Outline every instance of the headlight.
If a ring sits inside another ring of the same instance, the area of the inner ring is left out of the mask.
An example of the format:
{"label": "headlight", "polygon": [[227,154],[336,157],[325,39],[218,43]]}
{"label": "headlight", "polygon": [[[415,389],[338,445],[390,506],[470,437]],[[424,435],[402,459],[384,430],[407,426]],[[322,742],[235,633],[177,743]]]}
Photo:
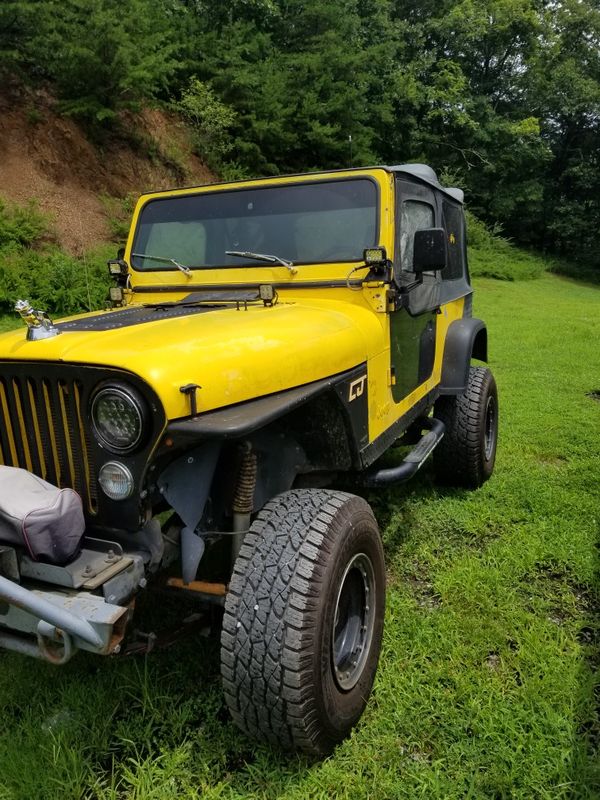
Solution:
{"label": "headlight", "polygon": [[144,431],[145,410],[143,400],[132,390],[127,387],[107,386],[99,391],[93,399],[91,409],[91,417],[95,433],[100,442],[109,449],[121,453],[129,452],[135,448],[142,438]]}
{"label": "headlight", "polygon": [[126,466],[118,462],[108,462],[100,469],[98,478],[100,485],[104,492],[110,499],[118,501],[126,499],[131,496],[134,486],[132,474]]}

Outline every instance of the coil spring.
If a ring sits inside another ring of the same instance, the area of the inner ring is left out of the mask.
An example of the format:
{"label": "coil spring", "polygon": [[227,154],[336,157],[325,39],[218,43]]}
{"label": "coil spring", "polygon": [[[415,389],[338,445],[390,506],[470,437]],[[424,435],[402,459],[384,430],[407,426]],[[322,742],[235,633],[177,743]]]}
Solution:
{"label": "coil spring", "polygon": [[233,509],[234,513],[243,514],[250,514],[253,509],[254,492],[255,492],[257,473],[257,461],[256,454],[252,451],[251,446],[248,444],[243,447],[241,460],[233,503]]}

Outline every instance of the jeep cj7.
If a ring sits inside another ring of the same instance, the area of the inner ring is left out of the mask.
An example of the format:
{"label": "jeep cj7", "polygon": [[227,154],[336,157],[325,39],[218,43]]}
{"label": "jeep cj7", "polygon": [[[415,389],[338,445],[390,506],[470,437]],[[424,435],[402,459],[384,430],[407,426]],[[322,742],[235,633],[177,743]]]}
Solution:
{"label": "jeep cj7", "polygon": [[14,307],[27,327],[0,336],[0,647],[63,664],[80,649],[101,655],[140,651],[149,644],[136,641],[130,622],[138,593],[166,591],[196,598],[203,612],[221,625],[221,666],[224,694],[233,719],[248,735],[314,755],[324,755],[348,734],[362,714],[373,685],[382,638],[385,597],[384,556],[377,523],[366,500],[346,490],[393,485],[411,478],[431,454],[436,477],[445,483],[477,489],[494,468],[498,423],[497,391],[491,371],[470,361],[487,361],[487,331],[483,321],[473,318],[461,190],[442,187],[431,168],[413,164],[272,178],[145,194],[137,203],[126,247],[109,266],[111,308],[55,322],[24,299]]}

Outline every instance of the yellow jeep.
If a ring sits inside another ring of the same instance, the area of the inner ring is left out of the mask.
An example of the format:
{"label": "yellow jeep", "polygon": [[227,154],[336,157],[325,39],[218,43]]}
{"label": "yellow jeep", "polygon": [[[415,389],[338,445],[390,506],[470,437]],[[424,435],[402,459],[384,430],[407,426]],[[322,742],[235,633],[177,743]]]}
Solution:
{"label": "yellow jeep", "polygon": [[[107,655],[147,649],[154,639],[136,640],[130,624],[136,594],[161,590],[184,593],[221,621],[221,666],[225,698],[235,722],[250,735],[288,748],[322,756],[344,738],[361,716],[373,685],[381,644],[385,596],[384,556],[377,524],[367,501],[348,490],[397,484],[413,476],[431,453],[436,476],[445,483],[477,489],[494,468],[498,421],[497,391],[491,371],[470,361],[487,361],[487,331],[483,321],[473,318],[461,190],[442,187],[431,167],[413,164],[278,177],[144,194],[138,201],[126,247],[108,267],[114,282],[109,309],[56,322],[24,300],[16,305],[26,327],[0,338],[0,486],[33,479],[31,498],[75,491],[83,513],[81,531],[71,522],[67,531],[49,498],[41,516],[48,549],[37,547],[31,520],[40,509],[25,491],[23,516],[0,541],[0,646],[63,664],[79,649]],[[0,499],[7,519],[10,489]]]}

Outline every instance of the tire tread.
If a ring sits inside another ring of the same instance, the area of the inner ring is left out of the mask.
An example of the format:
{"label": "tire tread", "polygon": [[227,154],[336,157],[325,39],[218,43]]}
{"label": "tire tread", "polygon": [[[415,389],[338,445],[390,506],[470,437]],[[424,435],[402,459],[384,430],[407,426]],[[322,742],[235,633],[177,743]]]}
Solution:
{"label": "tire tread", "polygon": [[487,473],[481,451],[482,432],[482,408],[490,391],[496,392],[494,378],[488,368],[470,366],[467,390],[462,395],[440,398],[435,405],[434,415],[446,425],[446,432],[442,441],[434,453],[434,465],[437,477],[442,482],[467,488],[479,488],[492,472]]}
{"label": "tire tread", "polygon": [[222,681],[227,704],[235,723],[249,735],[290,750],[301,750],[307,754],[322,755],[328,748],[323,739],[311,690],[311,654],[306,647],[319,613],[319,579],[324,573],[334,540],[337,520],[350,500],[358,501],[372,517],[372,512],[364,500],[342,491],[302,489],[289,491],[269,501],[257,516],[244,540],[235,564],[225,605],[221,643]]}

